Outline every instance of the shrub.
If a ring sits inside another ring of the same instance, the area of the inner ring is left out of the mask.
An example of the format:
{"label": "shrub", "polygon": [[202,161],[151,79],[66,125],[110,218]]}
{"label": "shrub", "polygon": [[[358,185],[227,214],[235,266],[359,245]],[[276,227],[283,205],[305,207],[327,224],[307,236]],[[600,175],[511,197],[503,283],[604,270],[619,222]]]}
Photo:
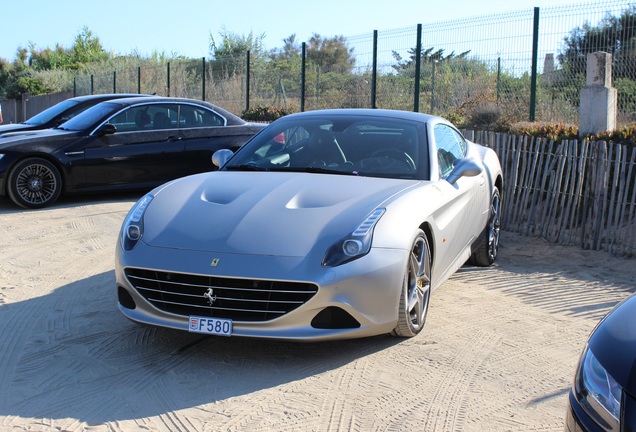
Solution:
{"label": "shrub", "polygon": [[510,125],[509,133],[517,135],[526,135],[534,137],[542,137],[556,142],[566,140],[578,139],[578,127],[566,124],[553,124],[545,122],[521,122]]}
{"label": "shrub", "polygon": [[254,121],[271,122],[286,115],[290,114],[290,112],[283,108],[277,108],[269,106],[258,106],[242,112],[241,117],[245,120],[250,121]]}

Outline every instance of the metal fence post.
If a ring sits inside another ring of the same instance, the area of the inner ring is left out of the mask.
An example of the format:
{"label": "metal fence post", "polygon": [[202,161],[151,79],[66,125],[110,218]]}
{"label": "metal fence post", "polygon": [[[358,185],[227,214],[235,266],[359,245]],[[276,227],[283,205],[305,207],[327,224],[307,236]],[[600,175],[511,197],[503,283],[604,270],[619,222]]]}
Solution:
{"label": "metal fence post", "polygon": [[206,85],[205,72],[206,72],[205,67],[205,57],[202,57],[202,96],[201,100],[204,101],[205,101],[205,89]]}
{"label": "metal fence post", "polygon": [[113,93],[116,93],[116,71],[113,71]]}
{"label": "metal fence post", "polygon": [[436,66],[437,62],[436,60],[432,60],[432,77],[431,86],[432,84],[431,91],[431,99],[430,110],[430,114],[434,114],[435,98],[435,88]]}
{"label": "metal fence post", "polygon": [[496,96],[497,104],[499,103],[500,99],[501,76],[501,57],[498,57],[497,64],[497,77],[496,92]]}
{"label": "metal fence post", "polygon": [[306,43],[302,41],[301,60],[301,92],[300,111],[304,113],[305,107],[305,95],[306,73]]}
{"label": "metal fence post", "polygon": [[171,90],[170,85],[171,87],[170,76],[170,62],[167,62],[166,78],[167,92],[167,96],[170,97],[171,95]]}
{"label": "metal fence post", "polygon": [[377,108],[376,103],[376,96],[377,74],[377,67],[378,45],[378,31],[374,29],[373,34],[373,55],[372,66],[371,89],[371,108]]}
{"label": "metal fence post", "polygon": [[246,101],[245,112],[249,111],[250,105],[250,50],[248,50],[246,54]]}
{"label": "metal fence post", "polygon": [[137,72],[137,93],[140,94],[141,94],[141,68],[139,65]]}
{"label": "metal fence post", "polygon": [[94,77],[92,73],[90,76],[90,95],[93,95],[94,93]]}
{"label": "metal fence post", "polygon": [[537,78],[538,49],[539,15],[539,7],[534,7],[534,15],[532,57],[531,83],[530,96],[530,106],[529,121],[534,121],[535,119],[536,106]]}
{"label": "metal fence post", "polygon": [[414,112],[419,112],[419,105],[420,83],[421,59],[422,46],[421,45],[422,28],[422,24],[417,24],[417,40],[416,44],[415,61],[415,74],[414,97]]}

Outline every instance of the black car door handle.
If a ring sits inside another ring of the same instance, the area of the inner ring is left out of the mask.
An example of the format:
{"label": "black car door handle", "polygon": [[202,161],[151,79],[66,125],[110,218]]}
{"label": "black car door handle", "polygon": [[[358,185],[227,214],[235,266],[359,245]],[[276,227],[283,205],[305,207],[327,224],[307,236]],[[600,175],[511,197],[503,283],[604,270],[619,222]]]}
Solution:
{"label": "black car door handle", "polygon": [[180,136],[169,136],[167,139],[168,142],[172,142],[179,141],[182,139]]}

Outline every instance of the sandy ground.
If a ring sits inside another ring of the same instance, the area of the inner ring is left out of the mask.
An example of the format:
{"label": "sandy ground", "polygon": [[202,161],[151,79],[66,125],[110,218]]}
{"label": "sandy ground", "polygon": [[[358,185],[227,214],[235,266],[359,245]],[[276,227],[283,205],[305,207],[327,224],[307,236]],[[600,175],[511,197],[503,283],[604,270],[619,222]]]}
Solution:
{"label": "sandy ground", "polygon": [[62,201],[52,208],[36,211],[22,211],[0,199],[0,431],[396,431],[562,431],[568,391],[578,357],[586,338],[600,318],[636,288],[636,261],[616,258],[604,253],[550,245],[540,239],[503,233],[500,260],[490,269],[465,267],[434,293],[426,329],[415,338],[404,340],[386,336],[334,343],[302,344],[232,338],[217,338],[136,326],[117,311],[114,282],[113,254],[120,224],[135,196],[112,196],[95,200],[76,198]]}

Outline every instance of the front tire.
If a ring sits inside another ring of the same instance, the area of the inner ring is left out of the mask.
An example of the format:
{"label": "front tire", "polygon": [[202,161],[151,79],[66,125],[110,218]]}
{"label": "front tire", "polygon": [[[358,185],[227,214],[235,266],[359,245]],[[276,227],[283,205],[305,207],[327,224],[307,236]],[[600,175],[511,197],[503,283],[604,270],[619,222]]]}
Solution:
{"label": "front tire", "polygon": [[477,266],[486,267],[491,266],[495,261],[497,257],[499,244],[501,219],[501,202],[499,189],[495,188],[491,199],[490,212],[488,223],[479,238],[477,247],[471,256],[470,263]]}
{"label": "front tire", "polygon": [[399,313],[397,327],[392,331],[392,335],[403,337],[412,337],[418,334],[424,326],[427,317],[431,288],[431,269],[432,261],[430,247],[426,236],[423,231],[419,230],[413,243],[409,256],[407,267],[402,286],[399,307]]}
{"label": "front tire", "polygon": [[7,189],[10,199],[19,206],[32,209],[45,207],[51,204],[57,200],[61,193],[62,185],[61,176],[58,169],[50,162],[41,158],[28,158],[18,163],[11,171],[8,177],[8,185]]}

